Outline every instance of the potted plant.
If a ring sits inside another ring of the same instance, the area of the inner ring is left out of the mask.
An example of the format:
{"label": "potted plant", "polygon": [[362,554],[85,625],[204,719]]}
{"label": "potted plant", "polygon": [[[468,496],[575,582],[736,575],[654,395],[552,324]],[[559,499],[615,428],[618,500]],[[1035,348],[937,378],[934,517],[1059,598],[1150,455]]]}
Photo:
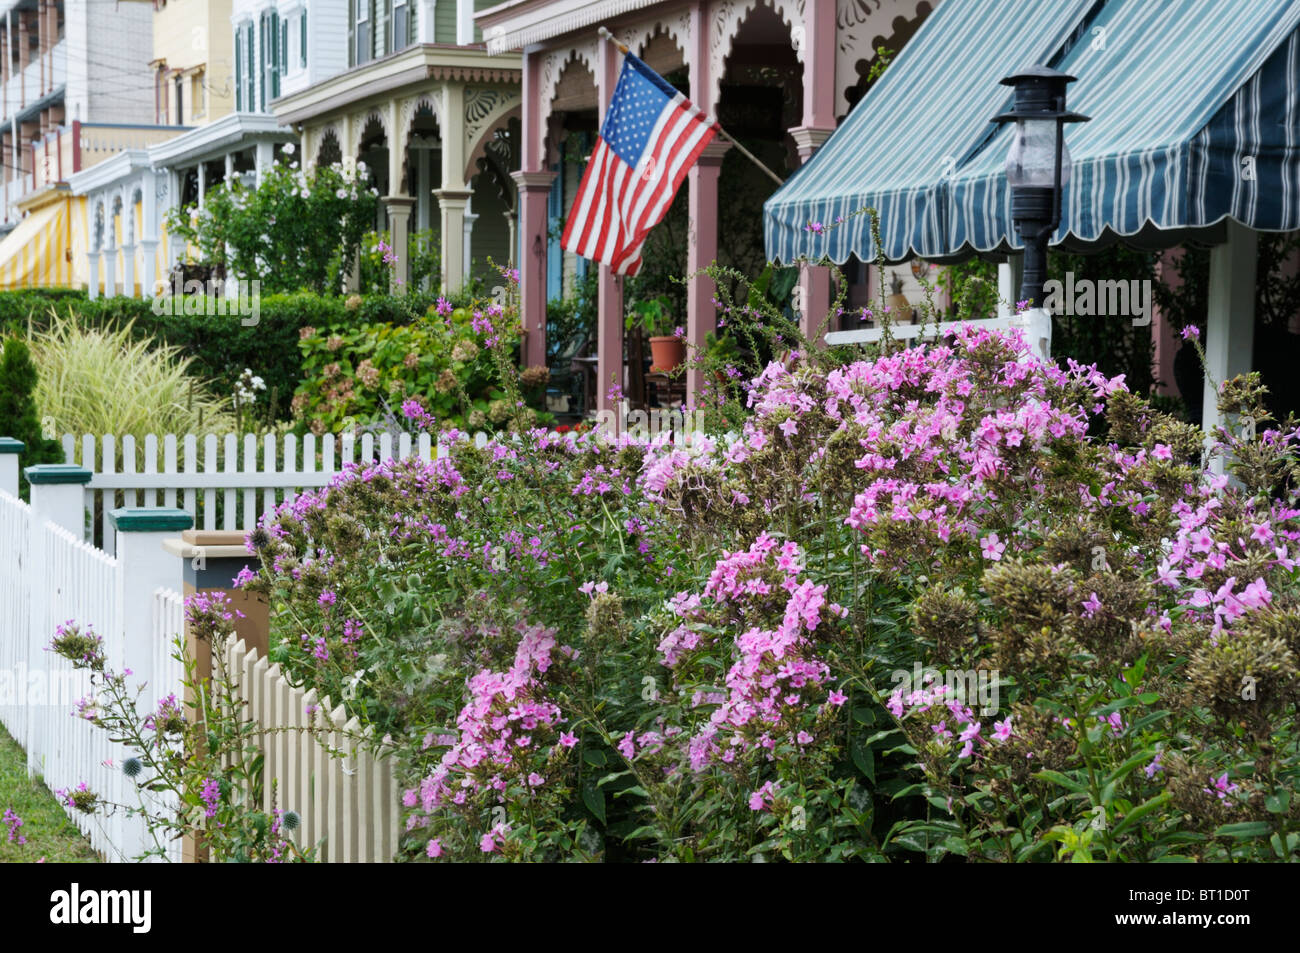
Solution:
{"label": "potted plant", "polygon": [[911,317],[912,305],[903,292],[904,281],[896,271],[891,271],[889,281],[890,293],[887,302],[891,318],[900,322],[910,321]]}
{"label": "potted plant", "polygon": [[640,327],[649,339],[652,355],[652,370],[667,373],[676,369],[685,359],[685,342],[675,334],[671,315],[668,310],[666,298],[661,296],[637,302],[631,308],[627,320],[627,328]]}

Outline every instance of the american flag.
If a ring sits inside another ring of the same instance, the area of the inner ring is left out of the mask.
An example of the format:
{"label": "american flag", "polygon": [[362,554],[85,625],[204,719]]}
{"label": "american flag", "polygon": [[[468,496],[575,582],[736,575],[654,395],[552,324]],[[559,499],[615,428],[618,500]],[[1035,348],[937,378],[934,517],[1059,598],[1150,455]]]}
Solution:
{"label": "american flag", "polygon": [[600,133],[569,215],[561,241],[563,249],[609,266],[615,274],[635,275],[641,267],[641,249],[648,232],[663,219],[680,184],[699,155],[717,133],[714,122],[636,56],[627,54]]}

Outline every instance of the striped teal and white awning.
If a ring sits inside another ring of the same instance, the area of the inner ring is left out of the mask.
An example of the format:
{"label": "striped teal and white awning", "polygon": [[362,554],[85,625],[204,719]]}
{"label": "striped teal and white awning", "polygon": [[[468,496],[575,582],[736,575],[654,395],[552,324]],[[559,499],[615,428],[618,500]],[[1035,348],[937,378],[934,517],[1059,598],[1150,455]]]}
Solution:
{"label": "striped teal and white awning", "polygon": [[1010,105],[1010,92],[997,81],[1027,65],[1046,64],[1079,78],[1069,89],[1069,107],[1092,117],[1090,122],[1066,127],[1073,168],[1055,241],[1077,246],[1124,236],[1211,226],[1228,217],[1257,230],[1300,229],[1300,3],[1288,0],[1089,0],[1056,3],[1006,0],[950,0],[929,17],[898,59],[816,156],[766,202],[764,224],[768,257],[787,263],[802,257],[873,260],[877,253],[866,216],[850,214],[869,205],[880,211],[882,251],[891,262],[915,256],[942,259],[1020,247],[1010,218],[1010,192],[1002,169],[1012,130],[990,126],[987,119]]}

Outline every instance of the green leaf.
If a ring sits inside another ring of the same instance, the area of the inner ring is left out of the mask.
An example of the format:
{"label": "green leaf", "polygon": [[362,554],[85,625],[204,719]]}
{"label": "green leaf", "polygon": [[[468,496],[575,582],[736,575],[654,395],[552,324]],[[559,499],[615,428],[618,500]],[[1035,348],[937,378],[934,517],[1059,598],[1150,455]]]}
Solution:
{"label": "green leaf", "polygon": [[1214,832],[1216,837],[1251,838],[1267,835],[1273,829],[1269,823],[1261,821],[1250,821],[1246,822],[1239,822],[1222,825]]}
{"label": "green leaf", "polygon": [[871,784],[875,784],[875,766],[874,755],[869,745],[862,743],[859,739],[855,739],[851,746],[851,754],[853,762]]}
{"label": "green leaf", "polygon": [[1156,750],[1152,748],[1143,750],[1132,756],[1108,775],[1105,779],[1107,783],[1113,783],[1128,775],[1134,768],[1149,762],[1154,756]]}
{"label": "green leaf", "polygon": [[1173,797],[1166,791],[1152,798],[1130,811],[1114,828],[1112,832],[1112,837],[1117,836],[1131,827],[1147,815],[1161,807]]}
{"label": "green leaf", "polygon": [[1067,789],[1072,792],[1086,794],[1087,790],[1086,786],[1075,781],[1069,778],[1060,772],[1052,770],[1042,770],[1033,776],[1038,779],[1050,781]]}
{"label": "green leaf", "polygon": [[606,824],[606,800],[604,791],[595,785],[584,784],[582,788],[582,798],[585,805],[600,822],[602,826]]}
{"label": "green leaf", "polygon": [[1288,810],[1290,802],[1290,793],[1283,789],[1271,795],[1266,798],[1264,803],[1267,810],[1272,813],[1279,814],[1283,814]]}

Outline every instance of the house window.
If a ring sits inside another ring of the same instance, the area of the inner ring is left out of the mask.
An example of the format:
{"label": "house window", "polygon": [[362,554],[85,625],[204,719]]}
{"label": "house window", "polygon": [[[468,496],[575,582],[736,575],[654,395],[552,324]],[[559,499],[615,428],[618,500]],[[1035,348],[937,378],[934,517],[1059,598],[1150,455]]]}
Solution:
{"label": "house window", "polygon": [[183,77],[178,76],[175,80],[176,108],[176,125],[184,125],[183,95],[184,83]]}
{"label": "house window", "polygon": [[393,52],[402,49],[407,45],[409,38],[409,5],[407,0],[393,0],[393,42],[392,46]]}
{"label": "house window", "polygon": [[307,66],[307,50],[308,42],[307,19],[307,13],[305,9],[300,13],[300,38],[299,42],[300,62],[300,66],[304,68]]}
{"label": "house window", "polygon": [[287,74],[288,68],[289,25],[287,19],[281,22],[280,27],[279,66],[279,74]]}
{"label": "house window", "polygon": [[354,46],[353,55],[354,65],[359,65],[371,60],[371,38],[369,18],[369,8],[370,0],[352,0],[355,14],[354,25]]}
{"label": "house window", "polygon": [[194,73],[191,79],[191,119],[204,117],[206,114],[203,70],[199,70]]}

